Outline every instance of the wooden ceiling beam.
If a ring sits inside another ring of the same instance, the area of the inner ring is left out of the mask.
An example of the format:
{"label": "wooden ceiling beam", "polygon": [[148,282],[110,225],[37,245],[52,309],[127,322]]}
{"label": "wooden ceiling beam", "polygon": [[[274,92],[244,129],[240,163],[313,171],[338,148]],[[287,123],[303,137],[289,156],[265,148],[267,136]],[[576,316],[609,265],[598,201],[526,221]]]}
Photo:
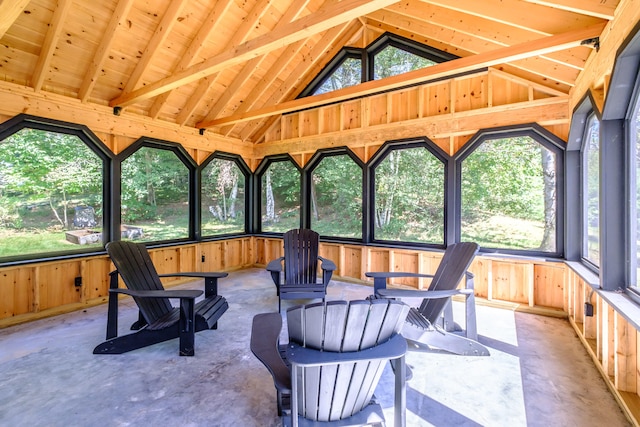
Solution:
{"label": "wooden ceiling beam", "polygon": [[[246,42],[248,38],[255,29],[261,26],[260,20],[267,11],[270,4],[270,0],[259,0],[253,7],[243,20],[241,25],[235,32],[231,39],[220,51],[225,51]],[[196,89],[181,110],[177,117],[176,122],[181,125],[184,125],[202,100],[208,93],[210,88],[214,85],[220,76],[220,72],[218,72],[208,78],[201,79]]]}
{"label": "wooden ceiling beam", "polygon": [[48,29],[34,71],[31,81],[32,86],[36,92],[41,89],[52,59],[62,31],[64,22],[71,7],[72,0],[59,0]]}
{"label": "wooden ceiling beam", "polygon": [[[247,81],[266,57],[266,55],[255,58],[247,62],[236,76],[232,82],[214,104],[203,121],[211,120],[217,117],[224,109],[232,98],[237,92]],[[297,19],[307,6],[310,0],[292,2],[294,3],[286,10],[276,27],[277,28],[284,26]],[[267,88],[263,86],[262,88],[254,87],[250,94],[256,93],[259,95]],[[280,63],[284,61],[289,61],[281,57],[275,62]],[[241,105],[247,104],[245,99]],[[287,55],[285,51],[282,56]]]}
{"label": "wooden ceiling beam", "polygon": [[328,104],[384,91],[393,90],[409,85],[421,83],[440,78],[484,68],[578,46],[584,41],[600,35],[606,24],[600,23],[593,26],[498,49],[468,57],[464,57],[406,73],[369,82],[331,92],[281,103],[245,113],[233,115],[208,122],[198,123],[197,127],[204,128],[242,122]]}
{"label": "wooden ceiling beam", "polygon": [[138,85],[143,75],[149,66],[155,55],[162,46],[170,33],[173,27],[179,20],[176,20],[189,0],[172,0],[164,14],[161,21],[155,31],[145,49],[140,60],[131,74],[123,91],[128,92],[134,90]]}
{"label": "wooden ceiling beam", "polygon": [[95,53],[79,90],[79,98],[82,102],[86,102],[90,95],[95,85],[103,63],[108,55],[117,30],[119,27],[123,26],[130,10],[135,0],[119,0],[115,10],[104,33],[104,35]]}
{"label": "wooden ceiling beam", "polygon": [[31,0],[0,0],[0,40],[7,31],[13,24],[15,21],[25,9]]}
{"label": "wooden ceiling beam", "polygon": [[[222,18],[233,4],[234,0],[216,1],[213,9],[210,12],[194,38],[182,56],[177,66],[173,71],[175,73],[181,72],[188,68],[194,62],[201,50],[205,42],[208,38],[213,37],[216,31],[223,23]],[[167,91],[158,96],[154,101],[149,111],[149,116],[156,119],[170,95],[172,91]]]}
{"label": "wooden ceiling beam", "polygon": [[351,20],[355,17],[383,8],[398,0],[344,0],[331,6],[299,19],[287,26],[258,37],[229,50],[166,78],[129,93],[124,93],[110,102],[110,106],[119,106],[123,107],[134,104],[139,101],[151,98],[165,92],[183,85],[188,84],[227,68],[249,60],[257,56],[262,55]]}
{"label": "wooden ceiling beam", "polygon": [[571,12],[608,20],[612,20],[614,18],[614,14],[617,2],[602,0],[555,0],[551,1],[545,0],[523,0],[527,2],[554,8]]}

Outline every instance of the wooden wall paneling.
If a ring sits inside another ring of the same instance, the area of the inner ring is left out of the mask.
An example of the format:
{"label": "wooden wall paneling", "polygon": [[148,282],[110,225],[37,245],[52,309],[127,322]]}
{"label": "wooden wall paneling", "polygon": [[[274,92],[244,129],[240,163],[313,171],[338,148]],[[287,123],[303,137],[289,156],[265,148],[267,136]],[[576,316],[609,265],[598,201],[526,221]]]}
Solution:
{"label": "wooden wall paneling", "polygon": [[533,298],[536,306],[542,306],[563,309],[564,305],[565,269],[562,264],[557,265],[551,264],[534,264],[534,284],[533,288],[535,292]]}
{"label": "wooden wall paneling", "polygon": [[[390,250],[383,248],[368,248],[367,254],[368,262],[368,267],[367,271],[374,272],[390,272]],[[368,280],[372,282],[372,279],[368,279]]]}
{"label": "wooden wall paneling", "polygon": [[479,297],[485,298],[490,300],[492,296],[490,292],[492,286],[490,286],[492,274],[491,271],[492,264],[491,260],[476,256],[469,270],[474,276],[474,294]]}
{"label": "wooden wall paneling", "polygon": [[[583,323],[584,337],[592,347],[595,354],[597,352],[596,343],[598,332],[597,320],[599,315],[597,312],[597,304],[594,304],[596,298],[590,286],[585,286],[583,289]],[[593,306],[593,316],[587,316],[586,310],[584,308],[586,303],[591,303]]]}
{"label": "wooden wall paneling", "polygon": [[113,269],[110,260],[106,255],[102,257],[96,257],[86,260],[82,274],[82,281],[86,300],[89,301],[102,298],[106,301],[108,296],[109,282],[109,274]]}
{"label": "wooden wall paneling", "polygon": [[[418,269],[417,273],[424,274],[434,274],[438,267],[441,261],[442,257],[442,253],[430,252],[419,252],[419,260]],[[431,280],[427,278],[419,278],[417,285],[418,289],[426,289],[430,286]]]}
{"label": "wooden wall paneling", "polygon": [[297,138],[300,136],[299,129],[299,125],[300,113],[293,114],[283,115],[280,120],[282,129],[281,134],[283,138],[288,139]]}
{"label": "wooden wall paneling", "polygon": [[[201,264],[200,271],[222,271],[224,268],[224,241],[217,241],[215,242],[207,242],[201,244],[201,254],[200,258]],[[204,255],[204,262],[202,262],[202,258]]]}
{"label": "wooden wall paneling", "polygon": [[368,118],[369,126],[373,126],[385,124],[388,122],[387,98],[387,94],[382,94],[374,96],[368,98],[369,106],[369,114]]}
{"label": "wooden wall paneling", "polygon": [[[417,252],[393,251],[393,260],[392,271],[403,272],[418,273],[420,268],[419,255]],[[418,289],[418,278],[396,278],[390,283],[405,285]]]}
{"label": "wooden wall paneling", "polygon": [[339,269],[338,265],[341,255],[341,245],[337,244],[325,243],[324,242],[319,244],[319,255],[334,262]]}
{"label": "wooden wall paneling", "polygon": [[344,245],[344,252],[343,261],[339,268],[340,272],[339,275],[354,278],[360,278],[363,273],[361,267],[362,264],[361,261],[363,254],[363,248],[356,246],[348,246]]}
{"label": "wooden wall paneling", "polygon": [[77,261],[64,261],[66,262],[44,264],[37,267],[38,271],[37,287],[38,291],[38,307],[37,311],[40,311],[80,302],[81,298],[80,288],[75,286],[75,278],[80,276],[80,263]]}
{"label": "wooden wall paneling", "polygon": [[197,261],[197,249],[195,245],[187,245],[185,246],[180,246],[177,253],[178,257],[178,271],[200,271],[199,268],[201,263]]}
{"label": "wooden wall paneling", "polygon": [[300,136],[305,136],[316,135],[320,132],[319,119],[319,111],[320,110],[316,109],[309,110],[300,112]]}
{"label": "wooden wall paneling", "polygon": [[395,91],[388,94],[389,109],[390,113],[389,116],[389,122],[396,122],[403,121],[409,119],[409,101],[408,94],[409,90],[401,90],[399,91]]}
{"label": "wooden wall paneling", "polygon": [[255,248],[255,263],[262,265],[266,265],[267,261],[266,260],[265,252],[266,246],[266,239],[258,237],[253,239],[253,245]]}
{"label": "wooden wall paneling", "polygon": [[244,243],[243,239],[235,239],[229,240],[223,242],[224,254],[224,260],[223,267],[227,270],[232,269],[236,269],[241,268],[244,264],[245,256],[243,246],[244,248]]}
{"label": "wooden wall paneling", "polygon": [[494,260],[492,268],[493,278],[493,289],[492,294],[493,298],[506,301],[530,304],[530,290],[533,280],[533,271],[532,264],[523,264]]}
{"label": "wooden wall paneling", "polygon": [[0,271],[0,295],[3,295],[0,299],[0,319],[2,319],[28,313],[34,311],[34,268],[28,267],[7,268]]}
{"label": "wooden wall paneling", "polygon": [[341,113],[340,104],[326,106],[320,109],[320,113],[322,126],[320,130],[321,134],[333,132],[338,132],[340,129],[341,117]]}
{"label": "wooden wall paneling", "polygon": [[342,130],[356,129],[362,127],[362,113],[361,108],[362,104],[361,100],[356,100],[343,103],[342,116]]}
{"label": "wooden wall paneling", "polygon": [[614,382],[616,389],[626,392],[637,393],[637,373],[636,375],[637,363],[636,355],[637,347],[637,333],[634,327],[627,322],[619,313],[615,313],[614,318],[614,328],[615,354],[616,358],[615,363],[615,367]]}

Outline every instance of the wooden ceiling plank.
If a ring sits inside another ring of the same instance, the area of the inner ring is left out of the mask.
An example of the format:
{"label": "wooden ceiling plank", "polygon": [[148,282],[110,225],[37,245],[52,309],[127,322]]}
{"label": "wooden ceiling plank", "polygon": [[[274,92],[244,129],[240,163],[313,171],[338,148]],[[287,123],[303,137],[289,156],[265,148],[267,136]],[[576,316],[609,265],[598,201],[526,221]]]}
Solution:
{"label": "wooden ceiling plank", "polygon": [[[249,12],[238,29],[234,33],[234,35],[229,42],[220,50],[224,51],[232,48],[245,42],[253,31],[260,26],[260,20],[269,8],[270,0],[259,0]],[[206,96],[210,89],[216,82],[220,74],[219,72],[209,78],[205,78],[200,81],[196,89],[183,107],[178,115],[176,120],[180,125],[184,125],[202,100]]]}
{"label": "wooden ceiling plank", "polygon": [[128,92],[134,90],[138,85],[143,75],[149,66],[159,48],[161,47],[170,33],[173,27],[177,22],[178,17],[188,2],[188,0],[172,0],[164,14],[162,19],[144,51],[140,60],[131,74],[123,91]]}
{"label": "wooden ceiling plank", "polygon": [[325,8],[297,20],[287,26],[258,37],[166,78],[129,93],[124,93],[110,102],[111,106],[127,106],[142,100],[148,99],[175,88],[190,83],[234,65],[244,62],[254,57],[262,55],[333,27],[349,21],[355,17],[380,9],[396,2],[398,0],[343,0],[330,7]]}
{"label": "wooden ceiling plank", "polygon": [[610,0],[556,0],[552,1],[542,0],[523,0],[527,2],[554,8],[607,20],[612,20],[614,17],[614,13],[618,2]]}
{"label": "wooden ceiling plank", "polygon": [[79,98],[82,102],[86,102],[92,90],[96,83],[103,62],[108,55],[112,43],[118,28],[123,25],[133,4],[134,0],[119,0],[115,10],[105,31],[101,42],[94,55],[88,70],[86,71],[84,79],[79,90]]}
{"label": "wooden ceiling plank", "polygon": [[[308,56],[311,62],[301,61],[285,81],[281,84],[279,89],[272,94],[265,104],[270,105],[276,104],[287,98],[294,97],[298,93],[312,80],[322,67],[326,65],[345,44],[350,38],[362,28],[360,21],[356,19],[351,22],[340,27],[336,27],[324,34],[321,43],[316,44]],[[254,135],[263,133],[263,129],[268,128],[276,117],[267,118],[266,123],[258,123],[254,124],[253,129],[248,127],[242,131],[242,140],[251,139]]]}
{"label": "wooden ceiling plank", "polygon": [[41,49],[33,74],[31,84],[36,92],[41,90],[47,72],[49,67],[63,28],[63,24],[65,21],[72,4],[72,0],[58,0],[56,9],[55,10]]}
{"label": "wooden ceiling plank", "polygon": [[600,35],[606,24],[602,23],[584,29],[572,31],[482,53],[474,56],[461,58],[402,74],[378,80],[366,82],[358,85],[331,92],[272,105],[246,113],[234,115],[204,123],[198,123],[197,127],[204,128],[256,119],[273,115],[324,105],[374,93],[398,88],[460,73],[469,72],[482,68],[518,60],[572,47],[579,46],[582,41]]}
{"label": "wooden ceiling plank", "polygon": [[518,0],[423,0],[421,1],[475,16],[481,17],[492,21],[535,32],[541,35],[552,35],[561,31],[566,32],[574,30],[597,23],[598,19],[586,16],[580,16],[563,10],[555,9],[551,10],[547,7]]}
{"label": "wooden ceiling plank", "polygon": [[[473,26],[475,33],[469,31],[457,29],[444,22],[440,23],[437,19],[432,22],[421,22],[408,15],[404,9],[401,15],[388,10],[375,12],[368,15],[368,19],[373,22],[378,21],[409,31],[415,32],[447,45],[465,49],[472,54],[477,54],[518,43],[529,41],[536,34],[530,33],[528,38],[514,36],[512,41],[510,36],[504,39],[500,38],[501,31],[494,31],[495,37],[483,32],[484,26],[479,24]],[[511,64],[525,71],[536,74],[551,81],[560,82],[571,87],[577,75],[580,70],[563,62],[549,59],[551,55],[541,55],[535,58],[528,58],[517,64]],[[456,21],[461,20],[456,11]],[[501,24],[489,23],[495,27]]]}
{"label": "wooden ceiling plank", "polygon": [[15,21],[23,12],[31,0],[2,0],[0,3],[0,39],[2,38],[8,29],[12,26]]}
{"label": "wooden ceiling plank", "polygon": [[[196,36],[192,41],[176,67],[173,71],[174,73],[181,72],[189,67],[197,57],[200,52],[205,41],[209,38],[214,36],[216,31],[223,23],[223,18],[226,13],[233,4],[233,0],[227,0],[225,1],[217,1],[199,30]],[[170,90],[156,97],[149,111],[149,116],[153,118],[157,117],[171,94]]]}
{"label": "wooden ceiling plank", "polygon": [[[215,103],[203,121],[211,120],[217,117],[224,109],[231,99],[246,82],[259,66],[261,62],[265,59],[266,55],[255,58],[247,62],[222,95]],[[307,6],[310,0],[303,1],[295,1],[286,11],[278,23],[276,27],[277,28],[287,25],[294,20],[297,19]],[[257,86],[249,93],[260,92]],[[283,58],[278,58],[277,63],[281,63]],[[242,105],[246,103],[244,99]],[[265,89],[263,85],[263,90]]]}

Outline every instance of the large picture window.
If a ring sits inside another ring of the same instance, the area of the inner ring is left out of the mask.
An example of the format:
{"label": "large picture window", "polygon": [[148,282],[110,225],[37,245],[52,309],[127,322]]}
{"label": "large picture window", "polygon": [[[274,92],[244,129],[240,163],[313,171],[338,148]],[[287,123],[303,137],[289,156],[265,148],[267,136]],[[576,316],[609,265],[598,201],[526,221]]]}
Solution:
{"label": "large picture window", "polygon": [[347,154],[323,157],[313,171],[310,179],[311,228],[323,236],[362,238],[362,169]]}
{"label": "large picture window", "polygon": [[628,121],[629,135],[632,156],[631,165],[630,206],[632,214],[630,221],[631,250],[632,268],[633,268],[631,280],[633,286],[638,286],[638,277],[640,277],[640,184],[640,151],[640,97],[637,97],[634,107]]}
{"label": "large picture window", "polygon": [[291,229],[300,227],[300,170],[290,161],[285,160],[270,162],[267,167],[261,175],[261,229],[265,232],[285,232]]}
{"label": "large picture window", "polygon": [[149,146],[142,146],[122,162],[121,195],[122,239],[138,239],[142,241],[159,241],[184,239],[189,237],[190,212],[189,205],[190,171],[173,150]]}
{"label": "large picture window", "polygon": [[461,241],[477,241],[482,247],[553,253],[558,252],[556,235],[558,214],[558,183],[556,178],[559,157],[556,152],[527,135],[522,135],[493,139],[484,139],[472,146],[472,152],[465,157],[461,164],[461,219],[460,229]]}
{"label": "large picture window", "polygon": [[380,240],[414,242],[440,245],[444,244],[445,168],[444,163],[436,157],[425,147],[415,147],[411,148],[390,150],[374,168],[375,192],[374,223],[374,239]]}
{"label": "large picture window", "polygon": [[103,161],[79,136],[52,131],[29,128],[24,128],[0,141],[0,258],[13,257],[23,257],[36,254],[79,251],[102,246],[103,210]]}

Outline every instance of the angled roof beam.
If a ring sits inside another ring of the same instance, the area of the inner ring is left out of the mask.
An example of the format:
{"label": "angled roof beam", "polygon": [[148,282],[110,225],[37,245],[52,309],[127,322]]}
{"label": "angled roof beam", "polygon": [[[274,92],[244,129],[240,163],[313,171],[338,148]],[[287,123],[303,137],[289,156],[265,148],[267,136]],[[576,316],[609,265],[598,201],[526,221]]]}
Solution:
{"label": "angled roof beam", "polygon": [[[222,23],[222,18],[233,4],[233,0],[227,0],[223,1],[217,1],[205,20],[203,24],[199,29],[197,34],[194,38],[181,58],[180,61],[174,70],[174,73],[183,71],[191,65],[200,52],[205,41],[214,34]],[[149,111],[149,116],[156,119],[170,95],[172,91],[168,91],[163,93],[155,99]]]}
{"label": "angled roof beam", "polygon": [[175,0],[170,2],[169,6],[150,40],[134,70],[131,74],[124,88],[125,93],[132,90],[139,84],[142,76],[149,66],[157,51],[162,45],[171,31],[174,25],[178,22],[177,18],[187,3],[187,0]]}
{"label": "angled roof beam", "polygon": [[72,0],[59,0],[53,15],[52,20],[47,31],[39,57],[34,70],[31,83],[37,93],[42,87],[47,71],[49,67],[63,28],[63,24],[71,7]]}
{"label": "angled roof beam", "polygon": [[614,14],[617,3],[609,2],[601,0],[555,0],[551,1],[545,0],[523,0],[527,2],[550,7],[567,11],[608,20],[612,20],[614,18]]}
{"label": "angled roof beam", "polygon": [[102,64],[107,57],[117,29],[123,25],[133,4],[134,0],[119,0],[115,10],[112,16],[99,46],[95,53],[79,90],[79,98],[82,102],[86,102],[92,91],[96,83]]}
{"label": "angled roof beam", "polygon": [[531,57],[578,46],[585,40],[599,36],[604,28],[605,22],[582,29],[572,31],[486,52],[472,56],[461,58],[402,74],[368,82],[331,92],[286,102],[266,107],[242,114],[235,115],[197,124],[197,128],[205,128],[258,119],[265,117],[323,105],[363,96],[378,92],[397,89],[409,85],[423,83],[427,81],[472,71],[482,68]]}
{"label": "angled roof beam", "polygon": [[30,2],[30,0],[2,0],[0,3],[0,38],[2,38],[6,32],[13,24],[23,11]]}
{"label": "angled roof beam", "polygon": [[396,2],[398,0],[344,0],[336,4],[299,19],[286,26],[251,40],[173,75],[132,92],[123,94],[110,102],[110,106],[119,106],[124,107],[155,96],[180,86],[193,82],[229,67],[249,60],[257,56],[262,55],[333,27],[349,21],[355,16],[360,16],[387,6]]}

